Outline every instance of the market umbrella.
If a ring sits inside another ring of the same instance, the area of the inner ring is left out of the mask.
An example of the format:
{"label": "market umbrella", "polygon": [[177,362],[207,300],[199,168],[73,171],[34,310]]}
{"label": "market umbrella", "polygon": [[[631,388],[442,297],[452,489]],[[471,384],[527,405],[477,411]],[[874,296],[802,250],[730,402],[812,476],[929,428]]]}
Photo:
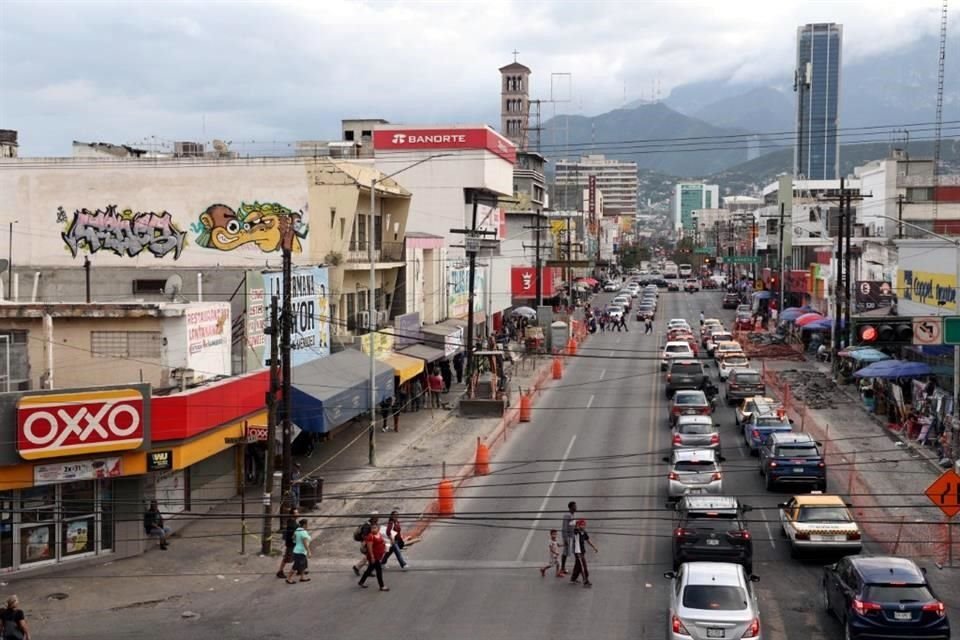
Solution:
{"label": "market umbrella", "polygon": [[859,362],[872,363],[883,361],[892,359],[890,356],[876,349],[869,347],[852,351],[847,356]]}
{"label": "market umbrella", "polygon": [[[822,317],[813,321],[803,325],[802,330],[832,330],[834,322],[832,318],[826,317]],[[842,318],[840,322],[841,327],[845,327],[845,322]]]}
{"label": "market umbrella", "polygon": [[778,316],[781,321],[787,322],[791,322],[795,320],[799,317],[814,310],[808,306],[803,307],[790,307],[786,309]]}
{"label": "market umbrella", "polygon": [[513,309],[510,313],[511,317],[516,315],[524,317],[528,319],[533,319],[537,317],[537,312],[533,308],[526,306],[521,306]]}
{"label": "market umbrella", "polygon": [[772,297],[772,293],[768,291],[764,290],[753,293],[753,298],[760,300],[769,299]]}
{"label": "market umbrella", "polygon": [[815,312],[809,312],[805,314],[798,317],[794,322],[796,326],[803,327],[808,324],[822,319],[824,317],[820,314]]}
{"label": "market umbrella", "polygon": [[919,362],[890,359],[873,363],[853,373],[856,378],[886,378],[888,379],[906,377],[922,377],[932,375],[933,371],[930,367],[924,363]]}

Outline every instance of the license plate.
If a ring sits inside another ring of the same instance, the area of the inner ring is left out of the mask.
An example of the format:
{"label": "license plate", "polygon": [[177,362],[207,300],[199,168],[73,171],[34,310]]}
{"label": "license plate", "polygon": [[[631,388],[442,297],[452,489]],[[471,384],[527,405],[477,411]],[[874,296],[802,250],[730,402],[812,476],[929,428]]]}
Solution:
{"label": "license plate", "polygon": [[793,473],[803,473],[805,469],[801,468],[795,468],[791,471],[793,471]]}
{"label": "license plate", "polygon": [[894,612],[894,620],[912,620],[912,613],[908,611],[906,612],[902,612],[896,611],[898,612]]}
{"label": "license plate", "polygon": [[845,535],[811,535],[809,539],[813,542],[843,542],[847,539]]}
{"label": "license plate", "polygon": [[717,539],[712,539],[712,538],[706,540],[706,544],[709,546],[719,546],[719,542],[721,542]]}
{"label": "license plate", "polygon": [[725,638],[725,630],[721,628],[707,628],[707,638]]}

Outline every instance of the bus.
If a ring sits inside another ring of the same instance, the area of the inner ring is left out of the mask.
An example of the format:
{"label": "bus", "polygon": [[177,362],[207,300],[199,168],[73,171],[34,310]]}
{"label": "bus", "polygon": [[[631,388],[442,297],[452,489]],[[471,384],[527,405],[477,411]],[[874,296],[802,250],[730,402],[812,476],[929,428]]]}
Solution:
{"label": "bus", "polygon": [[679,278],[687,278],[691,277],[693,272],[693,268],[691,264],[679,264]]}
{"label": "bus", "polygon": [[676,279],[678,276],[678,269],[676,264],[672,262],[667,262],[663,268],[663,276],[668,279]]}

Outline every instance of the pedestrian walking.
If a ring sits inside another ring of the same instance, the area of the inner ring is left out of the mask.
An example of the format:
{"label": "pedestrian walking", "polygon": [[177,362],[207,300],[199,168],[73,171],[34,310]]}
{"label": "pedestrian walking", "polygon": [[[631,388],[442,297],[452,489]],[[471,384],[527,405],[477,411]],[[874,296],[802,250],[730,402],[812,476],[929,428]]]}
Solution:
{"label": "pedestrian walking", "polygon": [[7,598],[5,606],[0,612],[0,635],[5,640],[29,640],[30,636],[25,614],[19,605],[18,596],[14,595]]}
{"label": "pedestrian walking", "polygon": [[555,577],[563,577],[560,568],[561,545],[558,539],[558,533],[556,529],[550,530],[550,537],[548,543],[548,563],[540,569],[541,576],[544,577],[548,569],[555,568]]}
{"label": "pedestrian walking", "polygon": [[428,378],[428,384],[431,396],[430,400],[432,408],[441,408],[441,397],[444,387],[444,383],[443,379],[438,371],[434,369]]}
{"label": "pedestrian walking", "polygon": [[364,543],[367,560],[367,567],[358,584],[362,588],[367,588],[366,581],[375,572],[380,591],[389,591],[389,587],[385,587],[383,579],[382,561],[386,553],[386,541],[378,526],[371,529],[370,533],[366,536]]}
{"label": "pedestrian walking", "polygon": [[620,324],[623,328],[625,332],[629,332],[628,326],[627,323],[627,314],[625,314],[621,316],[620,320]]}
{"label": "pedestrian walking", "polygon": [[600,331],[601,333],[605,333],[606,326],[607,322],[606,314],[601,314],[599,317],[599,322],[598,320]]}
{"label": "pedestrian walking", "polygon": [[361,543],[360,551],[362,556],[360,562],[352,566],[355,575],[360,576],[366,565],[368,560],[366,549],[366,538],[373,529],[379,531],[379,517],[377,511],[373,511],[369,519],[358,527],[354,533],[354,540]]}
{"label": "pedestrian walking", "polygon": [[309,545],[311,539],[309,533],[305,530],[308,522],[307,519],[302,519],[298,521],[298,526],[294,533],[293,565],[285,581],[289,584],[293,584],[297,581],[293,580],[294,575],[299,575],[299,582],[306,582],[312,580],[306,575],[308,567],[308,558],[310,554]]}
{"label": "pedestrian walking", "polygon": [[290,478],[291,504],[291,508],[298,508],[300,500],[300,493],[302,482],[302,469],[299,463],[294,462]]}
{"label": "pedestrian walking", "polygon": [[464,356],[462,352],[457,352],[453,358],[453,365],[454,371],[456,376],[457,384],[462,384],[463,380],[464,366]]}
{"label": "pedestrian walking", "polygon": [[644,335],[653,333],[653,320],[649,317],[645,319],[645,328]]}
{"label": "pedestrian walking", "polygon": [[598,549],[591,540],[586,530],[587,523],[583,518],[576,522],[573,539],[575,564],[571,578],[571,584],[579,583],[579,577],[582,573],[584,581],[583,586],[587,589],[593,585],[589,580],[588,564],[586,558],[586,547],[587,545],[593,549],[595,553],[598,553]]}
{"label": "pedestrian walking", "polygon": [[285,547],[277,574],[277,578],[287,578],[286,574],[284,570],[285,566],[293,562],[293,553],[295,545],[295,532],[298,526],[299,511],[294,507],[290,513],[283,532],[284,547]]}
{"label": "pedestrian walking", "polygon": [[387,523],[385,532],[390,548],[383,557],[382,561],[382,565],[385,569],[388,560],[391,555],[396,556],[401,568],[405,570],[407,563],[401,551],[405,546],[405,542],[401,534],[401,525],[399,521],[398,511],[394,510],[391,513]]}
{"label": "pedestrian walking", "polygon": [[452,384],[453,374],[449,361],[445,359],[440,361],[440,367],[441,377],[443,381],[443,393],[448,393]]}
{"label": "pedestrian walking", "polygon": [[389,416],[391,412],[391,408],[393,404],[393,398],[384,398],[379,404],[380,411],[382,419],[382,424],[381,431],[384,432],[388,431],[387,425]]}
{"label": "pedestrian walking", "polygon": [[424,397],[424,386],[420,376],[418,376],[413,380],[412,391],[412,411],[419,411],[423,407]]}
{"label": "pedestrian walking", "polygon": [[573,555],[573,539],[575,528],[574,517],[577,509],[577,505],[575,501],[568,502],[568,512],[563,515],[561,529],[561,534],[563,546],[562,551],[560,570],[561,575],[567,575],[566,564],[568,555]]}
{"label": "pedestrian walking", "polygon": [[702,309],[699,315],[699,321],[701,328],[704,324],[705,320],[705,314],[703,310]]}

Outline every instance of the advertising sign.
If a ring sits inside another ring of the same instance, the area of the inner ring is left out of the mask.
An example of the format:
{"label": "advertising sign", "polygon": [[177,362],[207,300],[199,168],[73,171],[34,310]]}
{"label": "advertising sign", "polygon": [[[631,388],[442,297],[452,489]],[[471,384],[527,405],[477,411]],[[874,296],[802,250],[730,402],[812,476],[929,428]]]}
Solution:
{"label": "advertising sign", "polygon": [[161,451],[151,451],[146,454],[147,470],[150,471],[159,471],[172,469],[173,465],[173,450],[163,450]]}
{"label": "advertising sign", "polygon": [[863,311],[875,309],[881,307],[888,307],[893,304],[895,296],[891,282],[879,281],[856,281],[855,300],[858,311]]}
{"label": "advertising sign", "polygon": [[[478,230],[489,232],[487,235],[482,236],[484,240],[499,240],[503,238],[502,230],[505,228],[505,215],[502,208],[481,204],[477,204],[477,226]],[[472,205],[467,205],[468,215],[469,216],[465,222],[466,226],[470,224],[470,217],[472,217]]]}
{"label": "advertising sign", "polygon": [[361,350],[369,355],[371,347],[371,341],[372,341],[375,354],[380,354],[389,352],[393,350],[394,342],[394,337],[392,334],[380,331],[366,334],[360,337],[361,346]]}
{"label": "advertising sign", "polygon": [[103,479],[121,476],[121,457],[110,457],[101,459],[73,461],[39,465],[34,465],[34,485],[43,485],[85,480]]}
{"label": "advertising sign", "polygon": [[[468,313],[469,285],[469,269],[464,267],[459,269],[449,269],[448,317],[456,319],[463,319],[467,317]],[[473,312],[478,313],[484,311],[485,274],[483,270],[477,268],[474,278],[474,289]]]}
{"label": "advertising sign", "polygon": [[[536,298],[536,268],[532,266],[528,267],[513,267],[511,273],[511,293],[514,298]],[[543,281],[542,288],[542,298],[548,298],[556,295],[554,279],[554,268],[545,266],[542,270]]]}
{"label": "advertising sign", "polygon": [[588,207],[589,219],[591,223],[596,223],[596,176],[592,175],[588,177]]}
{"label": "advertising sign", "polygon": [[475,128],[418,128],[412,129],[400,128],[376,129],[373,134],[373,145],[376,152],[388,151],[431,150],[468,150],[481,149],[489,151],[512,163],[516,163],[516,146],[506,138],[488,127],[479,127]]}
{"label": "advertising sign", "polygon": [[136,388],[125,388],[88,392],[24,396],[17,402],[17,450],[22,458],[29,460],[136,449],[144,443],[145,432],[144,395]]}
{"label": "advertising sign", "polygon": [[[326,267],[301,267],[292,270],[292,365],[296,366],[330,354],[329,297],[329,275]],[[270,356],[269,340],[264,331],[269,324],[271,298],[276,295],[282,311],[283,287],[283,272],[247,272],[247,314],[245,326],[246,333],[247,371],[266,366]]]}
{"label": "advertising sign", "polygon": [[[225,302],[199,304],[185,312],[186,367],[194,370],[196,379],[201,379],[230,374],[231,332],[231,323],[230,304]],[[168,334],[167,339],[177,342],[176,334]]]}
{"label": "advertising sign", "polygon": [[420,342],[422,338],[421,331],[421,322],[419,312],[397,315],[394,320],[394,340],[395,344],[398,349]]}
{"label": "advertising sign", "polygon": [[924,305],[940,308],[944,310],[956,310],[956,304],[955,275],[926,272],[908,269],[899,269],[897,276],[897,291],[901,292],[902,299]]}

